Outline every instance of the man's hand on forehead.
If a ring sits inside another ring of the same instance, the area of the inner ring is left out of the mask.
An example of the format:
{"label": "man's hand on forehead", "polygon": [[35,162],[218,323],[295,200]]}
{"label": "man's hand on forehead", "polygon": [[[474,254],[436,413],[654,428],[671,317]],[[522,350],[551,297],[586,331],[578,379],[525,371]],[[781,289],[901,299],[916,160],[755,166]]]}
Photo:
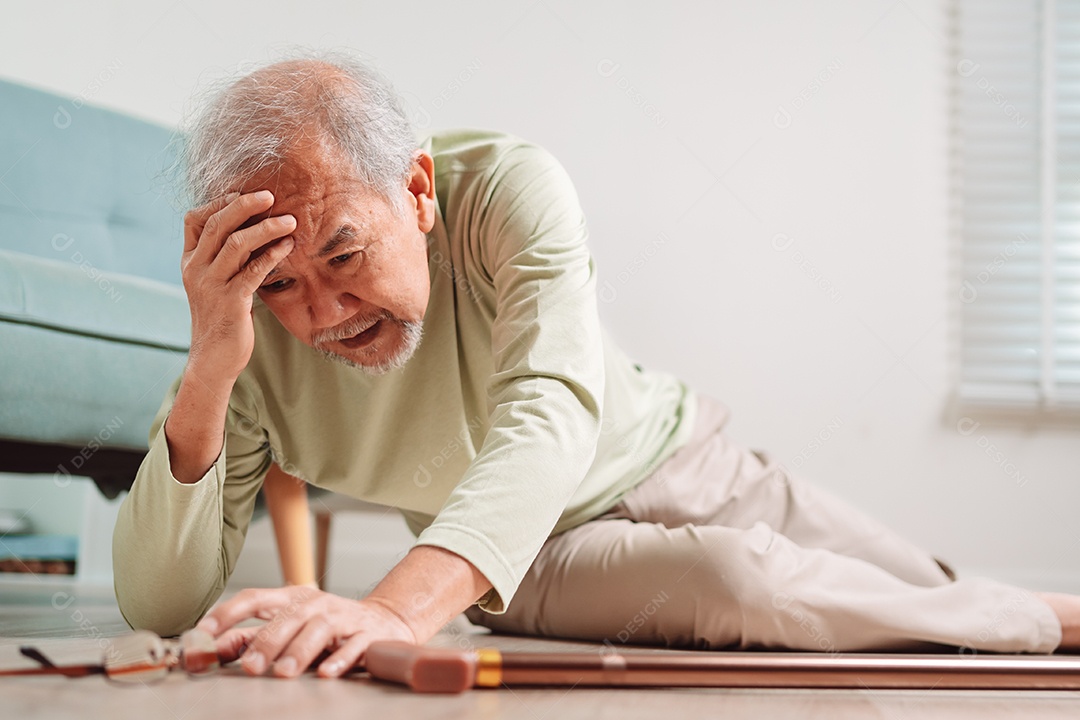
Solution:
{"label": "man's hand on forehead", "polygon": [[185,242],[182,264],[184,285],[188,295],[192,318],[191,358],[217,382],[233,382],[249,361],[254,345],[254,331],[251,319],[252,296],[270,273],[292,250],[294,243],[291,233],[296,229],[296,219],[290,214],[273,215],[274,195],[269,189],[250,193],[230,193],[188,213],[185,219]]}
{"label": "man's hand on forehead", "polygon": [[238,230],[243,230],[251,227],[272,216],[273,208],[266,210],[266,211],[254,214],[241,224],[238,228]]}

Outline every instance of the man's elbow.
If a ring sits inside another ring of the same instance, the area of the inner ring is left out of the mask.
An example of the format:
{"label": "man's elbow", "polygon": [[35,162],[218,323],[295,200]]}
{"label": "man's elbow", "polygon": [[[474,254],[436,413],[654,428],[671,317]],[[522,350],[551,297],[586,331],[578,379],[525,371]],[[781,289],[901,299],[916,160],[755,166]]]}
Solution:
{"label": "man's elbow", "polygon": [[164,637],[178,635],[194,626],[221,594],[225,584],[206,577],[191,577],[190,573],[174,572],[167,578],[160,576],[150,577],[146,567],[135,567],[131,558],[122,554],[114,554],[114,592],[121,615],[131,628],[138,630],[149,630]]}
{"label": "man's elbow", "polygon": [[162,637],[176,636],[193,627],[205,612],[205,608],[171,603],[165,597],[153,597],[144,589],[134,592],[124,589],[123,583],[116,581],[113,586],[121,615],[133,630],[148,630]]}

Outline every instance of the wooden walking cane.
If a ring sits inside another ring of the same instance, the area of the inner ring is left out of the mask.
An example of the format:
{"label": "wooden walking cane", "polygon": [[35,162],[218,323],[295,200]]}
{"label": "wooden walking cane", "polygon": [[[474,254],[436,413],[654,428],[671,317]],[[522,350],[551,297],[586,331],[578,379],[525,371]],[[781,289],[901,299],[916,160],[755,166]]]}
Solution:
{"label": "wooden walking cane", "polygon": [[567,653],[503,652],[494,649],[460,650],[430,648],[398,642],[374,642],[365,652],[365,667],[372,677],[406,685],[416,692],[459,693],[472,688],[511,686],[673,687],[782,688],[1080,690],[1080,658],[1053,656],[981,655],[926,655],[706,652]]}

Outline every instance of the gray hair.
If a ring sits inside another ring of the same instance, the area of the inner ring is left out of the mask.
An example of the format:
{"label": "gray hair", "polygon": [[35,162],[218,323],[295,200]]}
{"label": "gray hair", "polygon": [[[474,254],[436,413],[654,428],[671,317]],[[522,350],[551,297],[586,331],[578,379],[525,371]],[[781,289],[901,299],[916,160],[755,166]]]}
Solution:
{"label": "gray hair", "polygon": [[419,147],[401,101],[388,80],[360,60],[344,53],[301,51],[289,59],[271,64],[211,89],[201,110],[184,123],[181,157],[189,200],[197,205],[205,204],[261,171],[280,167],[290,150],[303,140],[328,140],[350,160],[359,180],[399,212],[403,209],[402,186],[410,172],[414,150]]}

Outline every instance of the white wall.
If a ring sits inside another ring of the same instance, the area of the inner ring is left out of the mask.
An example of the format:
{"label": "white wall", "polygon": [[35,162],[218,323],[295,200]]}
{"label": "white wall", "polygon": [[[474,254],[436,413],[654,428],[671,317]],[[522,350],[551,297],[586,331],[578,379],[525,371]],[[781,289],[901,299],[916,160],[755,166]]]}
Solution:
{"label": "white wall", "polygon": [[[947,190],[947,27],[944,0],[850,0],[642,3],[570,1],[421,3],[282,1],[240,7],[208,0],[157,3],[116,1],[9,5],[0,31],[0,75],[173,124],[199,81],[272,56],[272,49],[291,43],[354,48],[369,54],[397,84],[421,125],[498,127],[542,143],[559,156],[579,185],[606,291],[602,314],[629,350],[647,365],[667,369],[732,405],[732,434],[755,447],[764,447],[968,571],[1049,588],[1080,590],[1080,550],[1073,509],[1080,507],[1080,444],[1075,430],[982,426],[966,436],[943,413],[951,387],[950,335],[958,285],[950,261]],[[1007,460],[1023,474],[1020,485],[1001,466]]]}

